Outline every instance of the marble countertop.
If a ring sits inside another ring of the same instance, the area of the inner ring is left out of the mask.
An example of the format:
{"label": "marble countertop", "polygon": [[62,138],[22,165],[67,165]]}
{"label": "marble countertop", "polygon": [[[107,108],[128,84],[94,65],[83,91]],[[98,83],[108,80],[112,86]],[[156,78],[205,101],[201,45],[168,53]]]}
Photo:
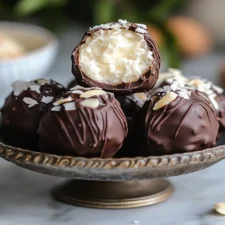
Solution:
{"label": "marble countertop", "polygon": [[[212,209],[214,204],[221,201],[225,201],[225,160],[207,169],[187,175],[177,177],[169,178],[175,188],[175,192],[171,198],[163,203],[147,207],[127,210],[106,210],[92,209],[72,206],[53,200],[50,193],[51,189],[57,184],[65,179],[40,174],[26,170],[0,159],[0,225],[60,225],[65,224],[70,225],[126,225],[136,223],[142,225],[223,225],[225,224],[225,217],[213,213]],[[70,57],[71,51],[81,37],[82,32],[86,30],[79,26],[73,31],[67,31],[61,35],[60,39],[61,43],[58,57],[54,67],[47,76],[66,84],[72,79]],[[223,58],[223,53],[215,53],[203,58],[186,60],[183,65],[184,74],[197,75],[201,75],[217,82],[218,69]]]}

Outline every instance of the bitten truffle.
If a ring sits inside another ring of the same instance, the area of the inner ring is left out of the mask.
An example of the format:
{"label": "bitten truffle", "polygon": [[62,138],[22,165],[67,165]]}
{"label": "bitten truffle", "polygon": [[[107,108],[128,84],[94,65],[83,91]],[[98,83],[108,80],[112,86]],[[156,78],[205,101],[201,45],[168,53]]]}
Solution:
{"label": "bitten truffle", "polygon": [[98,88],[85,88],[78,86],[76,86],[58,98],[42,119],[39,126],[38,133],[40,137],[40,147],[43,151],[47,151],[55,154],[90,157],[100,157],[104,158],[109,157],[113,157],[120,148],[124,139],[127,135],[128,130],[125,116],[120,106],[119,102],[115,99],[114,94],[106,92]]}
{"label": "bitten truffle", "polygon": [[118,22],[99,25],[89,29],[84,35],[81,41],[72,53],[72,71],[77,80],[78,84],[85,84],[91,87],[99,87],[108,91],[121,94],[128,94],[136,92],[141,92],[148,91],[153,88],[157,80],[160,66],[160,55],[155,43],[149,34],[148,34],[146,25],[127,22],[126,20],[119,20]]}
{"label": "bitten truffle", "polygon": [[38,145],[37,131],[41,115],[45,111],[48,106],[48,104],[52,102],[57,95],[62,93],[65,89],[62,85],[52,80],[39,79],[29,82],[22,81],[20,80],[13,83],[13,92],[6,98],[4,106],[1,110],[2,114],[1,127],[1,134],[3,141],[14,146],[24,148],[32,149],[36,149]]}
{"label": "bitten truffle", "polygon": [[143,108],[143,113],[144,117],[141,124],[144,126],[144,130],[148,153],[152,155],[156,155],[178,153],[195,151],[200,150],[214,146],[216,141],[219,125],[214,111],[211,106],[209,100],[204,95],[204,94],[197,90],[193,90],[187,87],[185,87],[183,81],[176,80],[169,85],[155,90],[151,94],[150,100],[146,102]]}

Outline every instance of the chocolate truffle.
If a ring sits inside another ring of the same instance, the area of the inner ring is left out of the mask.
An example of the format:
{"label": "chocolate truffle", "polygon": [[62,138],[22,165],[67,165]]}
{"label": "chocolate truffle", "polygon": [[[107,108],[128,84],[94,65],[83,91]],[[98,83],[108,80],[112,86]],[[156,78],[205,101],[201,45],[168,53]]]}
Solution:
{"label": "chocolate truffle", "polygon": [[186,85],[190,87],[200,91],[204,93],[209,100],[211,104],[211,105],[215,111],[220,125],[220,131],[224,131],[225,129],[225,98],[223,94],[223,89],[217,86],[208,80],[195,77],[191,77],[186,81]]}
{"label": "chocolate truffle", "polygon": [[120,102],[122,110],[125,113],[128,125],[128,135],[124,142],[122,147],[121,149],[116,156],[119,157],[131,157],[140,156],[139,135],[137,135],[137,127],[139,126],[139,122],[140,112],[142,107],[147,99],[147,94],[142,92],[143,93],[135,93],[130,95],[122,96],[116,96],[117,100]]}
{"label": "chocolate truffle", "polygon": [[185,84],[177,79],[168,86],[154,90],[151,94],[150,98],[143,107],[143,112],[144,117],[141,122],[144,128],[145,139],[147,146],[148,154],[155,155],[178,153],[196,151],[214,146],[216,141],[219,125],[214,111],[211,106],[209,100],[204,95],[204,94],[197,90],[193,90],[183,85]]}
{"label": "chocolate truffle", "polygon": [[99,25],[89,29],[84,35],[78,46],[74,50],[72,54],[72,71],[79,85],[85,84],[91,87],[99,87],[105,90],[120,94],[128,94],[136,92],[143,92],[148,91],[153,88],[157,80],[160,66],[160,55],[155,43],[149,34],[148,34],[146,25],[131,23],[124,20],[119,20],[118,22]]}
{"label": "chocolate truffle", "polygon": [[185,82],[189,79],[183,75],[181,70],[180,70],[173,68],[169,68],[168,71],[159,73],[159,76],[157,81],[154,87],[155,88],[161,87],[162,86],[169,85],[175,80],[173,79],[177,80],[177,79],[181,80]]}
{"label": "chocolate truffle", "polygon": [[4,142],[8,142],[7,143],[17,147],[32,149],[36,149],[38,145],[37,134],[36,134],[41,116],[44,111],[57,95],[61,93],[65,90],[62,85],[52,80],[39,79],[29,82],[22,81],[20,80],[13,83],[13,92],[6,98],[4,106],[1,110],[2,114],[1,129],[1,134]]}
{"label": "chocolate truffle", "polygon": [[114,94],[106,92],[98,88],[84,88],[80,86],[76,86],[65,93],[56,100],[48,111],[41,120],[38,132],[40,139],[39,145],[41,149],[55,154],[90,157],[113,157],[120,148],[124,139],[127,135],[128,130],[125,116],[120,106],[119,102],[115,99]]}
{"label": "chocolate truffle", "polygon": [[128,117],[133,117],[133,114],[139,113],[142,107],[147,99],[147,94],[143,92],[139,92],[141,93],[136,93],[129,95],[121,96],[123,95],[116,95],[116,99],[120,102],[121,106],[121,107],[123,111],[127,118]]}
{"label": "chocolate truffle", "polygon": [[70,89],[76,86],[77,86],[77,81],[75,79],[71,81],[68,86],[68,89]]}

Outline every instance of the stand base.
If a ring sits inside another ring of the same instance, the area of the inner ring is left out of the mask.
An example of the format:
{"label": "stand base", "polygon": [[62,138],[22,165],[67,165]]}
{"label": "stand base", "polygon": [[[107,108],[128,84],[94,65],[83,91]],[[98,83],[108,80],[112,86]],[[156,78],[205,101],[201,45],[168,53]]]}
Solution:
{"label": "stand base", "polygon": [[168,199],[173,192],[173,188],[169,181],[162,179],[152,179],[154,180],[128,181],[116,182],[104,181],[93,181],[73,180],[66,183],[60,186],[53,190],[53,196],[57,199],[64,202],[75,205],[94,208],[113,209],[121,209],[130,208],[141,207],[158,203]]}

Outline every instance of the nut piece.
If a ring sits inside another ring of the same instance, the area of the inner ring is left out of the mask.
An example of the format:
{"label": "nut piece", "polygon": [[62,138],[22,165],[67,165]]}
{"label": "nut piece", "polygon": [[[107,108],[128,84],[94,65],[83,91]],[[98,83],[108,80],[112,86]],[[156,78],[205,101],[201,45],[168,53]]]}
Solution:
{"label": "nut piece", "polygon": [[191,81],[187,82],[189,85],[197,87],[203,83],[201,80],[197,79],[193,80],[189,80]]}
{"label": "nut piece", "polygon": [[179,95],[173,92],[169,92],[164,96],[157,102],[155,104],[153,108],[153,110],[157,110],[167,105],[171,102],[175,100],[177,97]]}
{"label": "nut piece", "polygon": [[33,99],[28,97],[24,97],[23,100],[24,103],[28,105],[28,108],[30,108],[36,105],[38,105],[38,102],[37,101]]}
{"label": "nut piece", "polygon": [[139,93],[137,93],[133,94],[135,98],[139,100],[140,101],[146,101],[147,99],[147,97],[145,93],[143,92]]}
{"label": "nut piece", "polygon": [[42,86],[42,85],[49,84],[49,81],[44,79],[41,79],[37,80],[37,83]]}
{"label": "nut piece", "polygon": [[80,97],[81,98],[89,98],[95,96],[104,95],[107,93],[105,91],[101,90],[90,90],[88,91],[87,91],[81,94]]}
{"label": "nut piece", "polygon": [[215,211],[219,213],[220,214],[225,215],[225,202],[220,202],[222,203],[218,203],[214,205],[214,207]]}
{"label": "nut piece", "polygon": [[98,108],[98,107],[100,104],[99,100],[95,98],[89,98],[91,99],[86,99],[80,103],[82,106],[93,108]]}
{"label": "nut piece", "polygon": [[57,106],[62,104],[65,103],[69,102],[73,100],[72,97],[69,96],[68,98],[63,98],[58,100],[53,103],[54,106]]}

